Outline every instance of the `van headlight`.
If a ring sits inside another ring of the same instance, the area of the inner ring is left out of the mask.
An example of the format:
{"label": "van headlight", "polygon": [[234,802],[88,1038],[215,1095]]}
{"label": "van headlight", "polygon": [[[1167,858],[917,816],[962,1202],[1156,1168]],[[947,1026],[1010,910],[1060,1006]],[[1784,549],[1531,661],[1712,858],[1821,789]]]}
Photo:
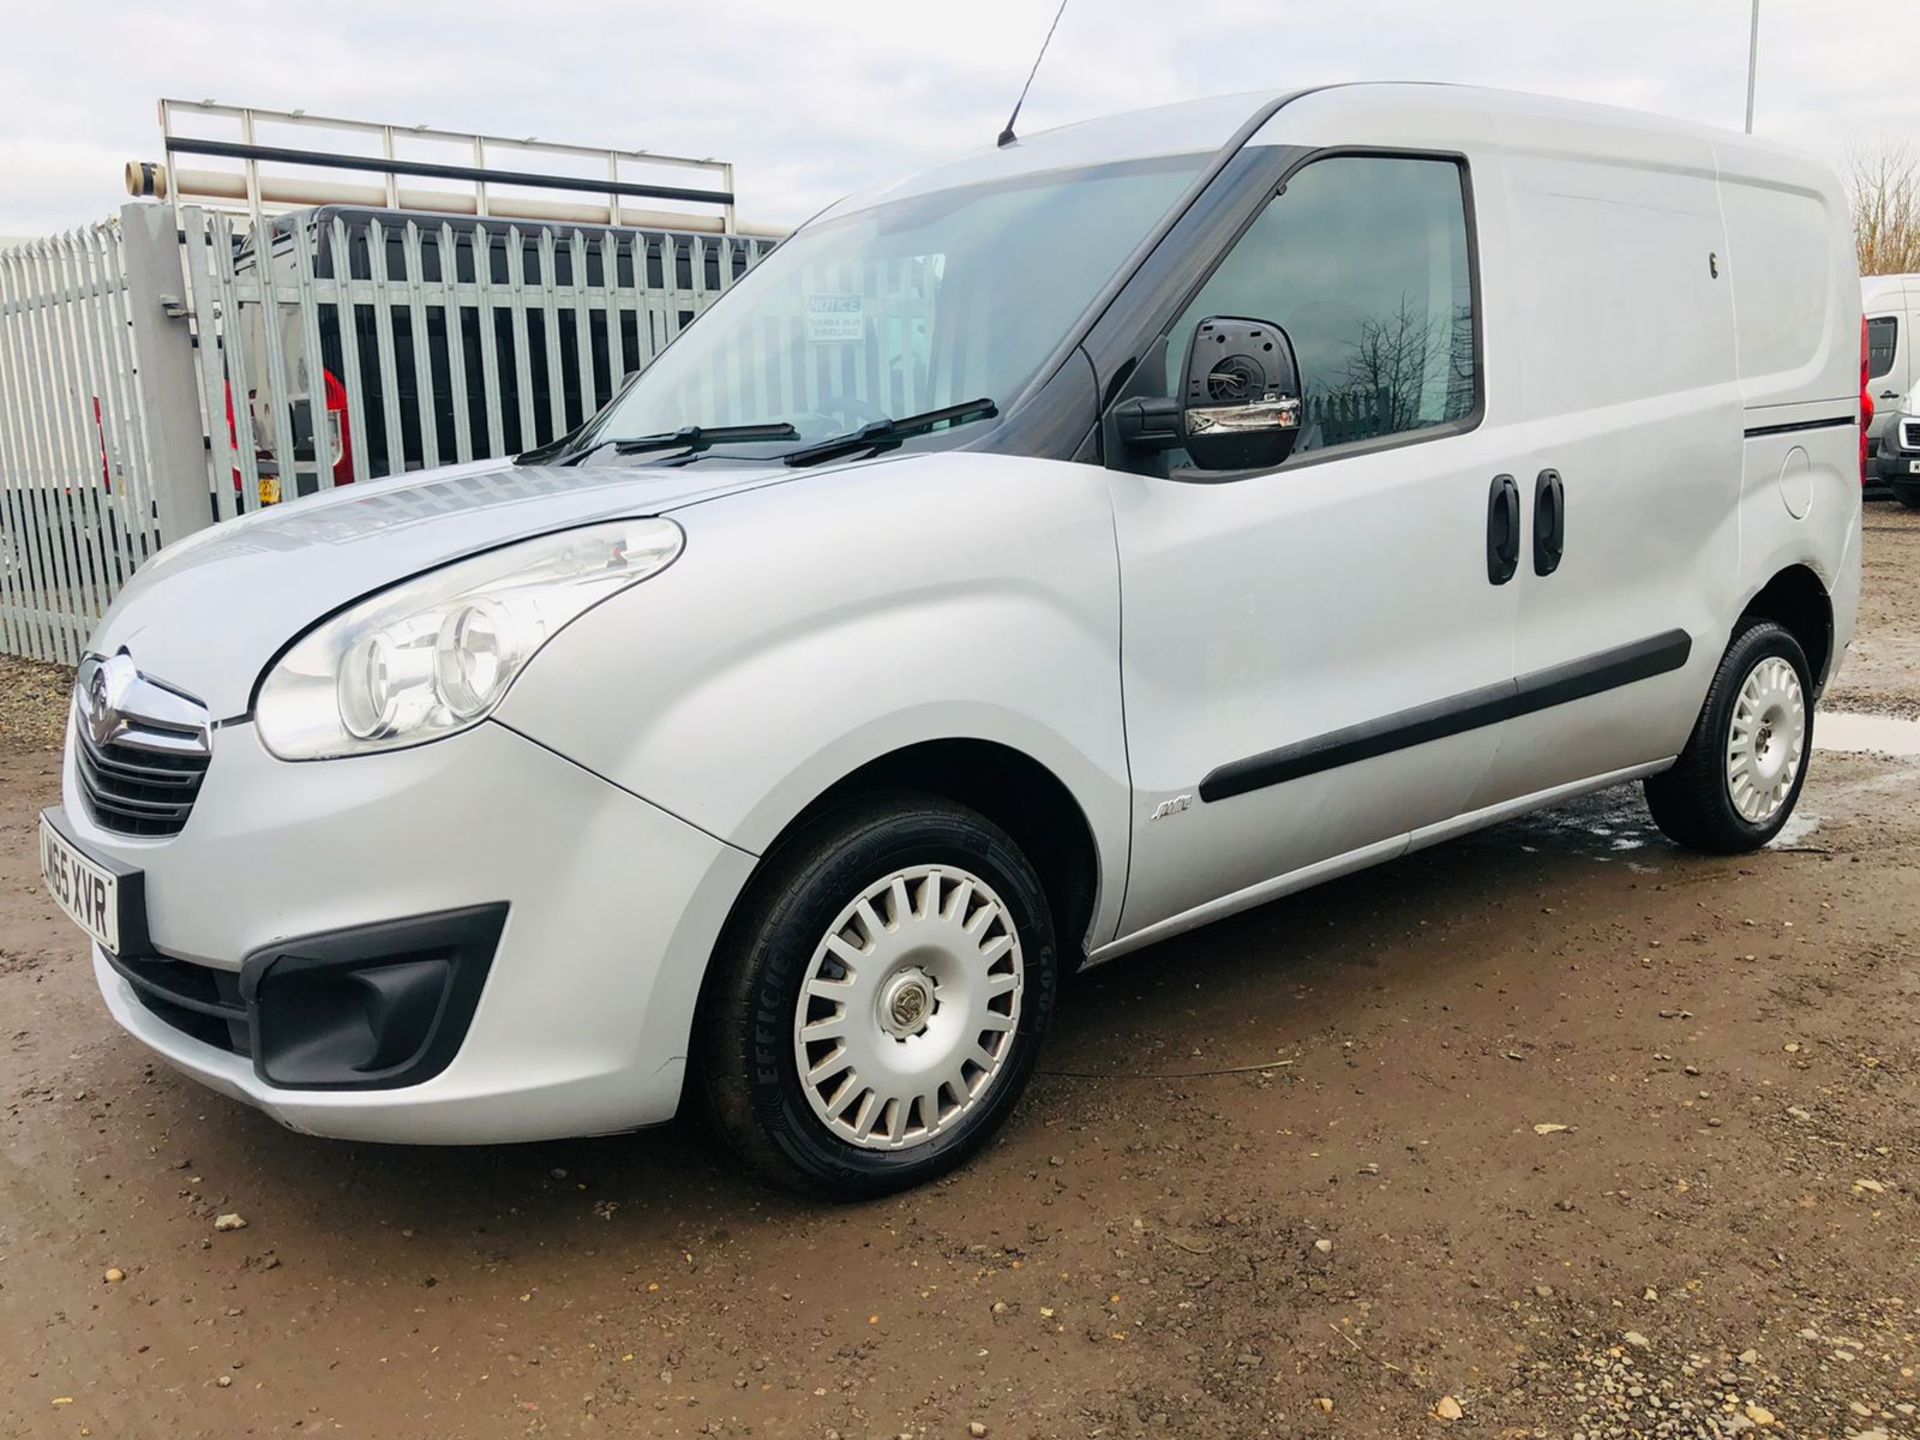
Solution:
{"label": "van headlight", "polygon": [[684,532],[670,519],[636,519],[593,525],[520,542],[421,574],[357,602],[306,633],[272,666],[260,688],[254,717],[267,750],[285,760],[327,759],[415,745],[467,730],[492,712],[526,664],[553,635],[596,603],[665,569],[683,549]]}

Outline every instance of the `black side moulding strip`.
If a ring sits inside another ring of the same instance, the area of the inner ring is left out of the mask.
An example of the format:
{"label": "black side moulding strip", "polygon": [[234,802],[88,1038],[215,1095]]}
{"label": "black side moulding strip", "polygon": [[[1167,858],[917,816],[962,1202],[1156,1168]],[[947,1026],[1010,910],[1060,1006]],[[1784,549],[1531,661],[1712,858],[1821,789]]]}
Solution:
{"label": "black side moulding strip", "polygon": [[1395,713],[1220,766],[1203,778],[1198,789],[1202,801],[1217,801],[1444,738],[1584,698],[1684,667],[1691,653],[1691,636],[1676,629],[1584,658]]}

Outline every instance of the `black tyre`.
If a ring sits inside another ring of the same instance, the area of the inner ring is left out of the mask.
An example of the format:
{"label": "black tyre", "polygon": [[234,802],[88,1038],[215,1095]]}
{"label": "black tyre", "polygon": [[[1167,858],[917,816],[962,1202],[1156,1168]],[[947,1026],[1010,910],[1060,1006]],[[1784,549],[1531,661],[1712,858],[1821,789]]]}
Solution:
{"label": "black tyre", "polygon": [[1909,509],[1920,510],[1920,489],[1908,486],[1893,488],[1893,494],[1896,500],[1905,508]]}
{"label": "black tyre", "polygon": [[1805,781],[1813,737],[1813,683],[1804,651],[1791,633],[1772,621],[1750,621],[1739,627],[1721,662],[1686,747],[1672,768],[1645,780],[1644,789],[1656,825],[1678,845],[1711,853],[1734,854],[1756,850],[1773,838],[1790,817]]}
{"label": "black tyre", "polygon": [[723,935],[701,1017],[699,1079],[709,1115],[731,1147],[761,1175],[776,1184],[837,1198],[868,1198],[921,1183],[954,1168],[982,1145],[1012,1110],[1030,1077],[1056,994],[1056,949],[1048,903],[1031,865],[1006,833],[972,810],[930,797],[898,793],[866,798],[823,814],[771,851]]}

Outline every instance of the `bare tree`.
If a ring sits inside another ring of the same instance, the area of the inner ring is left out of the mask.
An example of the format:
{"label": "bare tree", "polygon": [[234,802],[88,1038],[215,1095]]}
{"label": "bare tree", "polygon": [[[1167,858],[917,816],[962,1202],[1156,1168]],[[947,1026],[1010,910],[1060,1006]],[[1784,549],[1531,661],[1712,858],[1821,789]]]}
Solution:
{"label": "bare tree", "polygon": [[1861,275],[1898,274],[1920,271],[1920,162],[1907,142],[1900,141],[1849,154],[1847,175],[1858,264]]}
{"label": "bare tree", "polygon": [[[1451,316],[1435,315],[1405,294],[1392,314],[1360,317],[1356,338],[1349,340],[1345,370],[1338,383],[1324,388],[1319,407],[1331,431],[1353,430],[1355,435],[1399,432],[1463,415],[1470,409],[1475,388],[1472,310],[1467,305],[1456,305]],[[1425,413],[1434,398],[1440,398],[1443,414]],[[1434,397],[1428,393],[1434,384],[1444,384],[1444,397]]]}
{"label": "bare tree", "polygon": [[1404,294],[1395,312],[1387,317],[1362,317],[1357,338],[1351,342],[1342,394],[1363,402],[1385,434],[1414,427],[1426,376],[1436,348],[1436,326],[1432,317]]}

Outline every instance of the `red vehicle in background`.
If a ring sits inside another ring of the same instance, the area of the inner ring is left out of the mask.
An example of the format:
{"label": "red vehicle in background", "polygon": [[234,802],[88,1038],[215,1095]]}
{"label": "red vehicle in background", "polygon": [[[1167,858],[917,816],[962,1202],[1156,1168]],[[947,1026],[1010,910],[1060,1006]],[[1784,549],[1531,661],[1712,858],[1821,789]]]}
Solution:
{"label": "red vehicle in background", "polygon": [[1871,366],[1869,321],[1864,316],[1861,325],[1861,352],[1860,375],[1861,379],[1860,412],[1860,466],[1862,487],[1866,487],[1871,479],[1870,461],[1873,455],[1873,444],[1869,437],[1875,414],[1875,406],[1870,390]]}
{"label": "red vehicle in background", "polygon": [[[353,484],[352,437],[346,387],[330,369],[323,371],[324,431],[333,486]],[[274,504],[284,498],[277,455],[269,444],[256,443],[255,454],[261,504]],[[296,464],[304,459],[312,469],[315,458],[310,427],[303,427],[299,421],[310,412],[310,402],[301,398],[294,405]],[[249,393],[257,442],[267,442],[273,437],[272,417],[261,412],[257,390]],[[240,444],[231,383],[226,384],[226,411],[230,444],[236,454]],[[231,472],[236,495],[244,495],[244,474],[237,464]],[[296,483],[296,494],[310,493],[319,486]]]}

